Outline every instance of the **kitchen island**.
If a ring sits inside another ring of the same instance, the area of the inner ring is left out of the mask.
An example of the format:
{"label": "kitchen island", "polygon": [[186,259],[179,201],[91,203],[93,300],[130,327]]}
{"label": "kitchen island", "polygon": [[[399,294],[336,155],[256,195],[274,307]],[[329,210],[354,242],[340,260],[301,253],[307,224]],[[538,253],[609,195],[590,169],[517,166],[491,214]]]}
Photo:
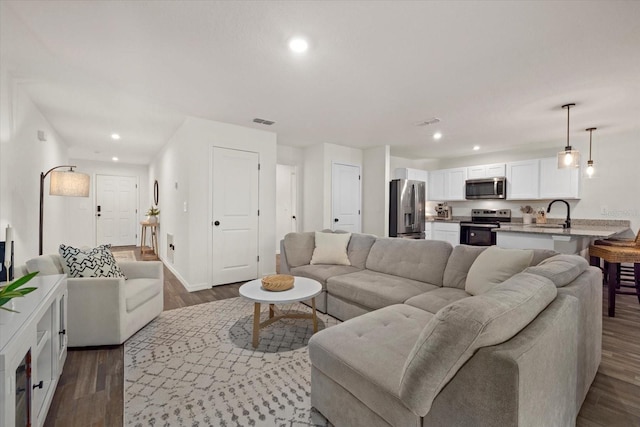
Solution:
{"label": "kitchen island", "polygon": [[580,254],[585,256],[593,240],[614,237],[633,237],[628,221],[574,220],[572,228],[563,228],[561,224],[535,224],[527,225],[515,223],[506,224],[494,230],[497,234],[497,245],[504,248],[533,249],[548,249],[567,254]]}

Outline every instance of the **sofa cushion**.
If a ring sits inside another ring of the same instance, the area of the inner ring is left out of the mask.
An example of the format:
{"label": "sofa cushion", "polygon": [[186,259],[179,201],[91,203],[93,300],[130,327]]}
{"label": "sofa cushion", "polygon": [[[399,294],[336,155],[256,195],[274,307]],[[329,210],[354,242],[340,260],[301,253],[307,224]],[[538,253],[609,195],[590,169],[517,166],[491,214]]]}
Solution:
{"label": "sofa cushion", "polygon": [[546,259],[559,254],[557,251],[545,249],[533,249],[533,258],[530,264],[532,266],[538,265],[541,262]]}
{"label": "sofa cushion", "polygon": [[372,246],[376,240],[376,236],[366,234],[352,233],[347,250],[348,255],[351,265],[360,269],[365,269],[366,261]]}
{"label": "sofa cushion", "polygon": [[293,233],[288,233],[284,238],[284,247],[288,264],[291,268],[309,264],[315,247],[315,232],[295,232]]}
{"label": "sofa cushion", "polygon": [[366,264],[366,269],[391,275],[428,283],[442,287],[444,271],[450,254],[453,248],[449,243],[435,240],[417,240],[394,238],[377,238],[369,253]]}
{"label": "sofa cushion", "polygon": [[127,280],[124,287],[126,308],[127,312],[131,312],[153,298],[162,291],[162,280],[145,278],[144,279],[138,278],[140,279],[131,279]]}
{"label": "sofa cushion", "polygon": [[332,277],[327,280],[327,291],[333,295],[371,309],[377,309],[394,304],[404,303],[407,299],[438,287],[422,282],[368,270],[363,270],[354,273]]}
{"label": "sofa cushion", "polygon": [[45,254],[29,260],[26,263],[27,268],[30,273],[38,271],[40,276],[47,275],[64,274],[63,261],[59,254]]}
{"label": "sofa cushion", "polygon": [[415,424],[409,412],[399,398],[400,380],[405,362],[423,328],[434,315],[407,305],[402,304],[388,307],[368,313],[322,331],[314,335],[309,341],[309,355],[313,366],[339,384],[384,419],[391,425],[404,426]]}
{"label": "sofa cushion", "polygon": [[315,232],[315,245],[310,264],[351,265],[347,253],[347,247],[352,233],[337,233]]}
{"label": "sofa cushion", "polygon": [[351,266],[329,265],[303,265],[291,269],[291,274],[295,276],[301,276],[316,280],[322,284],[324,290],[326,290],[326,286],[327,279],[332,277],[360,271],[358,268]]}
{"label": "sofa cushion", "polygon": [[110,245],[100,245],[94,248],[86,249],[81,249],[61,244],[59,248],[59,253],[64,261],[63,266],[64,272],[70,277],[108,277],[125,278],[110,250]]}
{"label": "sofa cushion", "polygon": [[558,287],[563,287],[575,279],[590,266],[584,258],[577,255],[572,255],[560,254],[544,260],[536,266],[527,268],[524,272],[540,275],[549,279]]}
{"label": "sofa cushion", "polygon": [[435,315],[425,327],[406,361],[401,384],[400,395],[404,403],[418,415],[425,416],[429,411],[433,400],[444,386],[448,383],[467,360],[480,348],[498,344],[509,340],[539,315],[557,296],[557,289],[549,279],[528,273],[520,273],[480,295],[462,299],[446,306]]}
{"label": "sofa cushion", "polygon": [[444,288],[438,288],[411,298],[405,301],[406,304],[416,307],[434,314],[444,307],[455,301],[472,296],[462,289],[442,287]]}
{"label": "sofa cushion", "polygon": [[470,268],[476,259],[488,247],[464,245],[459,245],[454,248],[447,262],[444,273],[443,282],[444,287],[463,289],[464,291],[468,272]]}
{"label": "sofa cushion", "polygon": [[486,292],[496,285],[501,283],[516,274],[521,272],[530,265],[533,255],[533,250],[511,249],[505,249],[495,246],[491,246],[481,253],[476,259],[471,266],[466,281],[465,290],[472,295],[478,295]]}

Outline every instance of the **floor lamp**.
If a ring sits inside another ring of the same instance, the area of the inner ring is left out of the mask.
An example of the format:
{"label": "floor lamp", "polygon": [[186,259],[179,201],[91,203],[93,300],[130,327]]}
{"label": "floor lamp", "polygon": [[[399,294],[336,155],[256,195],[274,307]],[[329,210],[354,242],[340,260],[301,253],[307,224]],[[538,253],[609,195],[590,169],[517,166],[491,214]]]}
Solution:
{"label": "floor lamp", "polygon": [[[72,171],[77,166],[65,165],[60,165],[52,168],[45,173],[41,173],[40,178],[40,205],[39,228],[39,255],[43,254],[43,212],[44,190],[44,179],[51,173],[49,195],[84,197],[89,197],[90,176],[85,174]],[[69,168],[69,171],[55,171],[60,168]]]}

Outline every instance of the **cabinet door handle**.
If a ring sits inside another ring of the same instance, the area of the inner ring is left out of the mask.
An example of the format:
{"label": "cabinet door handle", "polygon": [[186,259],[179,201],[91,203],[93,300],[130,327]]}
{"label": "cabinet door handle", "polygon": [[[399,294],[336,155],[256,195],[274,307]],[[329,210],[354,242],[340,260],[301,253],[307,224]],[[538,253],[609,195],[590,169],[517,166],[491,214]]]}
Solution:
{"label": "cabinet door handle", "polygon": [[32,388],[34,389],[38,388],[41,389],[43,388],[43,383],[42,379],[39,383],[35,384],[34,384]]}

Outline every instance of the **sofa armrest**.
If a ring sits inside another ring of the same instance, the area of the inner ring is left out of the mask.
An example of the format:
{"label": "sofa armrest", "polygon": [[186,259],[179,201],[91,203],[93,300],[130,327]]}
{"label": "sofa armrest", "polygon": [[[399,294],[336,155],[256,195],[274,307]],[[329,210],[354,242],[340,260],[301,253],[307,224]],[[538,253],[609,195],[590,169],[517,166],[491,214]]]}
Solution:
{"label": "sofa armrest", "polygon": [[284,245],[284,239],[280,241],[280,264],[279,273],[282,274],[290,274],[290,270],[288,264],[286,256],[286,253]]}
{"label": "sofa armrest", "polygon": [[68,338],[70,347],[78,347],[109,344],[120,344],[121,332],[124,326],[120,313],[124,311],[125,303],[124,278],[68,278]]}
{"label": "sofa armrest", "polygon": [[163,264],[159,261],[122,261],[117,263],[127,278],[133,279],[140,278],[150,278],[163,279]]}

